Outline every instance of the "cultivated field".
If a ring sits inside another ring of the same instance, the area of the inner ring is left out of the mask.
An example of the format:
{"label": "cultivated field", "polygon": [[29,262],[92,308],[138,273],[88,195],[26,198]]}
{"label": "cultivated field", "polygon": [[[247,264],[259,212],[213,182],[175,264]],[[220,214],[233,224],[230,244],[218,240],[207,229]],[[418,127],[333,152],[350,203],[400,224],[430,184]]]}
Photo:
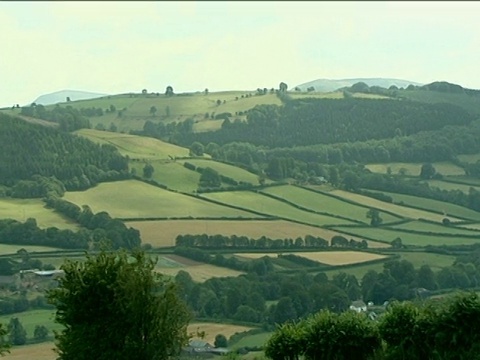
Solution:
{"label": "cultivated field", "polygon": [[428,210],[432,209],[436,210],[453,217],[463,218],[473,220],[480,220],[480,212],[475,211],[461,206],[449,203],[431,199],[401,194],[394,193],[384,192],[385,195],[392,197],[394,203],[401,205],[413,206],[418,208]]}
{"label": "cultivated field", "polygon": [[234,191],[230,192],[223,192],[202,194],[201,196],[206,198],[211,199],[227,204],[238,206],[242,208],[251,210],[289,220],[299,221],[307,224],[314,225],[341,224],[353,224],[350,221],[333,217],[316,214],[298,209],[292,206],[282,202],[260,194],[248,191]]}
{"label": "cultivated field", "polygon": [[75,132],[78,134],[89,139],[94,142],[102,144],[109,144],[115,146],[122,155],[131,157],[129,159],[170,159],[170,157],[189,157],[189,149],[178,146],[152,138],[99,130],[89,129],[82,129]]}
{"label": "cultivated field", "polygon": [[[363,206],[355,205],[346,202],[340,199],[330,196],[307,190],[291,185],[287,185],[283,186],[276,186],[263,189],[262,192],[276,196],[298,205],[304,208],[319,212],[323,212],[348,218],[352,220],[360,221],[364,223],[369,223],[369,219],[365,217],[369,208]],[[386,223],[399,220],[399,217],[395,217],[387,213],[380,213],[384,223]]]}
{"label": "cultivated field", "polygon": [[214,217],[237,218],[245,217],[250,218],[259,216],[246,212],[207,202],[197,198],[169,191],[135,180],[129,180],[107,183],[102,183],[95,187],[81,192],[66,192],[64,198],[69,201],[81,206],[88,203],[93,212],[107,211],[112,217],[131,219],[150,217]]}
{"label": "cultivated field", "polygon": [[37,225],[41,228],[56,227],[60,229],[68,229],[75,230],[79,229],[79,225],[50,209],[45,208],[45,203],[40,199],[22,199],[0,198],[0,219],[4,219],[8,218],[23,222],[29,218],[33,218],[37,220]]}
{"label": "cultivated field", "polygon": [[236,277],[244,273],[243,272],[208,264],[198,262],[190,259],[175,255],[164,256],[159,257],[159,261],[155,267],[156,271],[166,275],[174,276],[181,270],[188,272],[194,281],[198,282],[202,282],[215,277]]}
{"label": "cultivated field", "polygon": [[220,174],[231,178],[239,182],[241,181],[257,185],[259,184],[258,179],[258,175],[252,173],[248,171],[232,165],[226,164],[212,160],[200,159],[189,159],[184,161],[178,161],[181,163],[187,162],[192,164],[198,167],[204,168],[209,167],[215,170]]}
{"label": "cultivated field", "polygon": [[437,214],[422,210],[405,207],[398,205],[389,203],[375,199],[365,196],[341,190],[336,190],[329,192],[332,194],[366,206],[372,207],[381,210],[389,211],[398,215],[406,218],[417,219],[423,219],[432,221],[441,222],[446,216],[452,221],[460,221],[460,219],[454,217]]}
{"label": "cultivated field", "polygon": [[[191,234],[201,234],[214,235],[218,234],[228,236],[237,235],[257,239],[263,236],[273,239],[282,239],[289,238],[294,239],[308,235],[320,237],[329,240],[336,235],[341,235],[340,233],[327,229],[290,222],[282,220],[164,220],[159,220],[157,221],[134,221],[126,222],[126,225],[139,230],[142,238],[142,242],[150,244],[154,247],[167,247],[175,245],[175,240],[178,235]],[[389,247],[388,244],[372,241],[367,241],[370,248],[380,248]],[[363,240],[357,237],[347,236],[348,239],[352,238],[358,241]]]}
{"label": "cultivated field", "polygon": [[26,245],[4,244],[0,244],[0,255],[10,254],[14,254],[19,250],[23,248],[33,255],[34,252],[39,252],[54,251],[61,250],[58,248],[44,246]]}
{"label": "cultivated field", "polygon": [[[292,252],[292,254],[299,256],[325,264],[335,266],[359,263],[386,258],[388,256],[358,251],[324,251],[322,252]],[[239,253],[235,256],[253,259],[257,259],[266,256],[272,256],[272,253]]]}
{"label": "cultivated field", "polygon": [[480,191],[480,188],[478,187],[467,184],[462,184],[444,181],[438,180],[428,180],[427,183],[428,183],[430,187],[434,187],[438,188],[442,190],[452,191],[453,190],[459,190],[467,194],[469,193],[471,187],[472,189],[472,186],[475,190]]}
{"label": "cultivated field", "polygon": [[[190,170],[186,168],[179,162],[152,161],[148,162],[153,166],[154,170],[151,179],[166,186],[170,189],[179,191],[192,193],[197,190],[201,174],[195,171]],[[130,162],[129,166],[136,170],[137,175],[142,176],[143,174],[143,169],[146,163],[144,162]]]}
{"label": "cultivated field", "polygon": [[50,342],[21,346],[16,346],[10,349],[10,353],[5,355],[3,359],[14,360],[54,360],[59,356],[52,350],[55,346],[52,340]]}
{"label": "cultivated field", "polygon": [[463,154],[461,155],[457,155],[457,157],[461,162],[468,163],[473,163],[473,164],[480,160],[480,154]]}
{"label": "cultivated field", "polygon": [[[190,334],[194,335],[198,332],[205,331],[205,337],[202,339],[213,345],[215,340],[216,335],[222,334],[228,339],[236,333],[239,333],[251,330],[254,328],[244,326],[227,324],[215,323],[211,323],[195,322],[188,325],[187,332]],[[195,335],[193,338],[198,339]]]}
{"label": "cultivated field", "polygon": [[433,234],[429,235],[419,234],[407,232],[403,232],[397,229],[393,229],[381,227],[348,227],[350,228],[335,227],[334,229],[351,233],[357,236],[371,238],[371,239],[390,242],[398,237],[402,240],[403,244],[408,245],[426,246],[427,245],[459,245],[479,243],[480,242],[480,238],[464,237],[452,235],[450,236],[442,236]]}
{"label": "cultivated field", "polygon": [[[366,168],[373,172],[386,174],[389,167],[392,174],[398,174],[402,172],[401,168],[405,171],[405,175],[415,176],[419,176],[423,163],[399,163],[392,163],[370,164],[365,165],[365,169]],[[464,169],[460,167],[449,162],[437,162],[432,164],[437,172],[445,176],[450,175],[450,176],[465,175]]]}

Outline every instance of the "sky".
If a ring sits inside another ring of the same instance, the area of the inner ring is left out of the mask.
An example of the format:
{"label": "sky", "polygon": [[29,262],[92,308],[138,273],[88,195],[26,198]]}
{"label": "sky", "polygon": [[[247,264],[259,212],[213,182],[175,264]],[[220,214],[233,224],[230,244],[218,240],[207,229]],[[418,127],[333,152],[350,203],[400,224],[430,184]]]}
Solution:
{"label": "sky", "polygon": [[112,94],[147,91],[162,93],[171,85],[176,93],[197,91],[252,90],[275,87],[284,81],[290,88],[315,79],[339,79],[376,77],[402,79],[425,84],[435,81],[447,81],[474,89],[480,89],[480,28],[478,21],[480,2],[440,1],[374,1],[370,2],[286,1],[165,1],[105,1],[37,1],[0,1],[0,107],[29,104],[41,95],[67,89]]}

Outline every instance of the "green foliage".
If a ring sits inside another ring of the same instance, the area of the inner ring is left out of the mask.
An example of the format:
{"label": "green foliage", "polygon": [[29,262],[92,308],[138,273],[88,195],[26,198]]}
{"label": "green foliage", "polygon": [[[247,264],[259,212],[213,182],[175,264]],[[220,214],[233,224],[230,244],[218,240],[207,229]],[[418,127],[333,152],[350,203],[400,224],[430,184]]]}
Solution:
{"label": "green foliage", "polygon": [[303,327],[293,323],[285,323],[285,324],[278,326],[276,330],[265,345],[265,355],[272,360],[298,360],[304,351],[304,342],[303,337],[305,336]]}
{"label": "green foliage", "polygon": [[205,167],[207,168],[203,169],[202,174],[200,178],[199,185],[200,187],[209,188],[213,188],[220,187],[221,185],[221,181],[219,173],[215,170],[209,167]]}
{"label": "green foliage", "polygon": [[97,255],[88,254],[85,262],[67,260],[61,268],[65,271],[65,276],[59,279],[59,287],[48,291],[47,296],[50,302],[56,306],[55,321],[64,326],[62,331],[55,334],[60,359],[168,359],[178,353],[187,340],[186,329],[190,316],[183,302],[179,299],[175,286],[161,275],[154,273],[155,261],[147,257],[145,253],[137,251],[131,253],[123,252],[110,253],[102,251]]}
{"label": "green foliage", "polygon": [[193,155],[198,156],[202,156],[204,153],[204,147],[201,143],[197,142],[195,142],[191,144],[190,149],[190,153]]}
{"label": "green foliage", "polygon": [[147,178],[151,178],[154,172],[154,167],[149,163],[147,163],[143,168],[143,177]]}
{"label": "green foliage", "polygon": [[214,346],[217,347],[221,347],[226,348],[228,345],[228,341],[225,335],[221,334],[217,334],[215,337]]}
{"label": "green foliage", "polygon": [[34,331],[34,340],[40,342],[46,340],[48,336],[48,329],[43,325],[36,325]]}
{"label": "green foliage", "polygon": [[370,222],[371,226],[379,226],[383,221],[383,220],[380,216],[379,210],[372,208],[368,210],[366,216],[368,218],[372,220]]}
{"label": "green foliage", "polygon": [[25,330],[18,318],[14,317],[12,317],[8,325],[9,341],[14,345],[23,345],[26,343],[27,339],[27,335]]}
{"label": "green foliage", "polygon": [[9,342],[5,339],[7,337],[8,333],[8,329],[6,328],[5,328],[4,324],[0,323],[0,356],[4,356],[5,354],[10,352],[10,350],[9,350],[11,346]]}

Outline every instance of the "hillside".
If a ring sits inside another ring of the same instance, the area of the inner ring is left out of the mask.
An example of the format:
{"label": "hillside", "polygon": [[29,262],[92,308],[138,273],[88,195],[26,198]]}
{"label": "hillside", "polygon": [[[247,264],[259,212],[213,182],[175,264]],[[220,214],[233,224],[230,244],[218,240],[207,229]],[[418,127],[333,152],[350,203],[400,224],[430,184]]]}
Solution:
{"label": "hillside", "polygon": [[306,91],[313,86],[315,92],[331,92],[339,89],[345,87],[349,87],[358,82],[363,82],[370,86],[378,86],[388,88],[393,85],[397,86],[399,88],[405,88],[411,84],[417,86],[421,86],[422,84],[415,82],[407,80],[384,78],[356,78],[352,79],[340,79],[336,80],[328,79],[319,79],[307,82],[290,88],[291,91],[298,87],[302,91]]}
{"label": "hillside", "polygon": [[33,103],[45,105],[49,105],[66,102],[68,97],[71,101],[75,101],[91,99],[107,96],[107,94],[105,94],[90,92],[74,90],[61,90],[53,93],[45,94],[40,96],[31,103]]}

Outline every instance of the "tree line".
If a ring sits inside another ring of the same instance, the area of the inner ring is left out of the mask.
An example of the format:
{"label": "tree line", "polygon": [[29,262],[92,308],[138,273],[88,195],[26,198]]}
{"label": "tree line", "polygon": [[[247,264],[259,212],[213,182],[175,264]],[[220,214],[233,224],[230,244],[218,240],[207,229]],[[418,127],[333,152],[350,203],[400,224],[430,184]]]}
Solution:
{"label": "tree line", "polygon": [[[42,105],[33,103],[29,106],[22,107],[20,111],[21,115],[37,118],[56,123],[58,124],[61,130],[69,132],[84,128],[91,128],[90,122],[86,114],[92,114],[92,109],[89,109],[81,111],[71,106],[61,107],[60,105],[56,105],[52,110],[48,109]],[[97,111],[93,111],[93,114],[97,115]]]}

